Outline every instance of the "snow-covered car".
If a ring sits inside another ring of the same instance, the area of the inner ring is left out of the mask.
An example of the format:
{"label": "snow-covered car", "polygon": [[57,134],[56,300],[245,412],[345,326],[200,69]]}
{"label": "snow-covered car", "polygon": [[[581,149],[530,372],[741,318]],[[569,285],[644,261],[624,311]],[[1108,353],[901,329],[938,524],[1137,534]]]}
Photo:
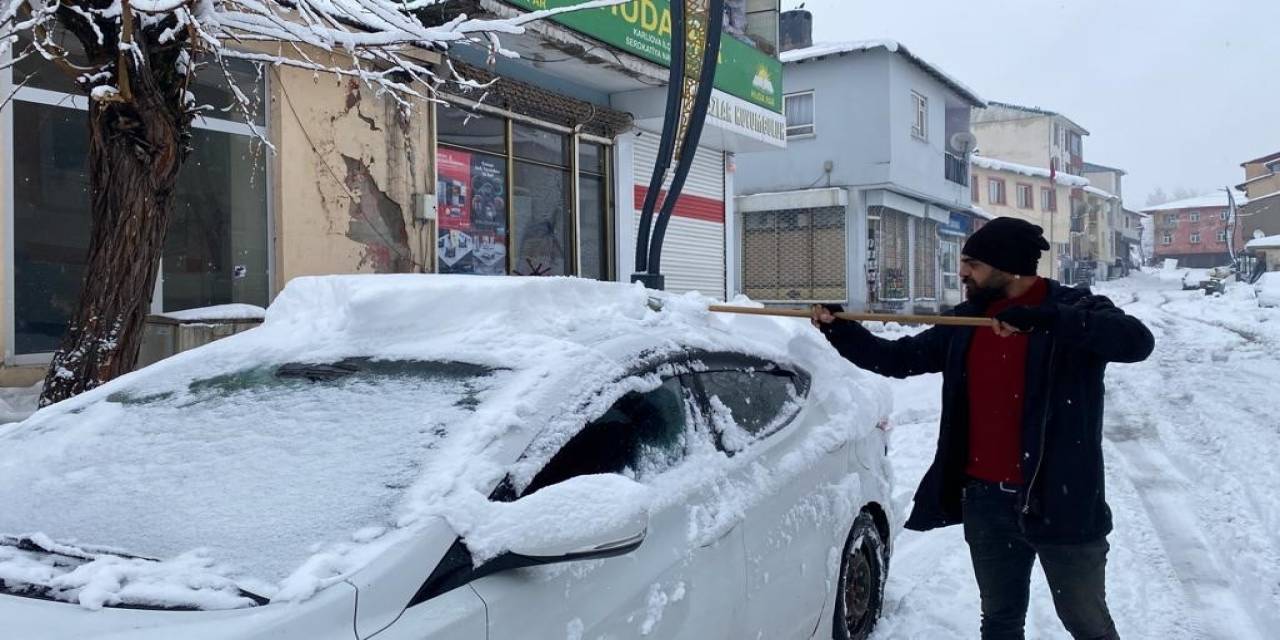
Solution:
{"label": "snow-covered car", "polygon": [[1280,307],[1280,272],[1273,271],[1263,273],[1254,284],[1254,289],[1259,306],[1266,307]]}
{"label": "snow-covered car", "polygon": [[708,313],[705,297],[656,294],[634,285],[556,278],[481,278],[462,276],[345,276],[296,279],[273,302],[263,326],[165,360],[0,429],[0,617],[8,638],[40,639],[254,639],[697,638],[865,638],[877,619],[888,564],[892,514],[883,420],[891,408],[883,383],[847,365],[805,321]]}

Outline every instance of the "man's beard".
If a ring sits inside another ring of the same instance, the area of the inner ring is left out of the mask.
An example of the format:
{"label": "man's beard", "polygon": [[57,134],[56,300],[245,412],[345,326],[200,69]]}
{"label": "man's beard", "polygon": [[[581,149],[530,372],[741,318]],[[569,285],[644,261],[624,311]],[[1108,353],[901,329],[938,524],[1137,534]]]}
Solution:
{"label": "man's beard", "polygon": [[966,299],[970,302],[982,308],[984,308],[993,302],[1005,296],[1004,287],[982,286],[971,280],[966,280],[965,285]]}

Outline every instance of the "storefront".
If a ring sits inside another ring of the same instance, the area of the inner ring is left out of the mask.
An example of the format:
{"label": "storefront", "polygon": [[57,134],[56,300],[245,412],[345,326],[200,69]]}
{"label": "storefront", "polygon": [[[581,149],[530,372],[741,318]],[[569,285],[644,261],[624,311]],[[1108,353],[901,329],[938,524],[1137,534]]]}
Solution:
{"label": "storefront", "polygon": [[[4,168],[0,191],[4,194],[3,347],[5,366],[34,365],[22,381],[36,375],[60,342],[82,287],[90,235],[88,167],[88,102],[65,77],[33,55],[0,74],[0,91],[14,98],[0,113]],[[267,129],[265,115],[257,114],[249,123],[232,107],[234,100],[222,74],[207,69],[196,77],[192,90],[198,103],[215,107],[194,121],[190,153],[180,177],[151,309],[157,312],[237,302],[262,306],[268,304],[272,277],[269,163],[252,128]],[[229,69],[241,89],[258,101],[266,94],[266,83],[250,64],[231,62]]]}

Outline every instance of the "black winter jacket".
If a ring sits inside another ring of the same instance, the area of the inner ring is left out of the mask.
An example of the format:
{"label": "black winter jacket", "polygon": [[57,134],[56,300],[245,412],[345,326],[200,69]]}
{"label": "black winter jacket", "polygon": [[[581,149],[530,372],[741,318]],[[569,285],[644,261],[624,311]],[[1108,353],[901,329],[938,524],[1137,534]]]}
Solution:
{"label": "black winter jacket", "polygon": [[[1095,540],[1110,532],[1113,520],[1105,500],[1102,440],[1105,365],[1109,362],[1138,362],[1148,358],[1154,347],[1153,335],[1139,320],[1124,313],[1105,297],[1048,280],[1049,291],[1042,306],[1055,309],[1059,316],[1053,330],[1036,332],[1029,337],[1022,436],[1026,484],[1020,497],[1022,529],[1030,541],[1046,543],[1071,543]],[[921,531],[961,523],[961,492],[968,453],[967,354],[973,332],[987,328],[936,326],[913,336],[890,341],[873,335],[856,322],[835,321],[822,330],[841,355],[861,368],[896,378],[936,372],[943,372],[942,406],[938,445],[934,461],[918,488],[907,528]],[[982,310],[966,302],[958,306],[951,315],[980,316]]]}

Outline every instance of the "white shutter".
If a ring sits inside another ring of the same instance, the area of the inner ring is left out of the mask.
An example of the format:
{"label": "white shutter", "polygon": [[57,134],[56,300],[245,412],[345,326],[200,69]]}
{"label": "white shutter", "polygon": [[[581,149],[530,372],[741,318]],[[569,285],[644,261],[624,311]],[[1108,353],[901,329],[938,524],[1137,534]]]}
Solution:
{"label": "white shutter", "polygon": [[[679,203],[669,223],[663,246],[661,269],[666,278],[667,290],[678,293],[697,291],[705,295],[723,299],[725,295],[725,168],[723,152],[701,147],[697,151]],[[645,193],[648,188],[657,155],[659,134],[646,132],[634,142],[634,178],[636,183],[634,207],[633,229],[637,227]],[[668,176],[664,189],[671,184]]]}

